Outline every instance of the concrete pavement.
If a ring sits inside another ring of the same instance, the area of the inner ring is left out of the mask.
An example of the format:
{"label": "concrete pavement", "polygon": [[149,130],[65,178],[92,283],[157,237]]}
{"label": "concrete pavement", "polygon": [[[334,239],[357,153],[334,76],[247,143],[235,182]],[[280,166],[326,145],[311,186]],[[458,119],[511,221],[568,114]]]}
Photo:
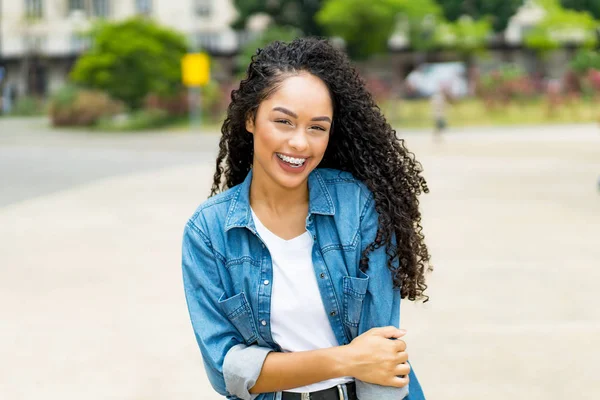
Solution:
{"label": "concrete pavement", "polygon": [[[0,399],[16,399],[218,399],[207,381],[188,318],[181,286],[180,242],[183,225],[198,204],[206,198],[213,171],[213,157],[218,137],[180,132],[101,136],[69,131],[45,133],[44,126],[16,135],[23,123],[12,122],[10,133],[0,118],[0,155],[4,191],[7,165],[21,172],[23,187],[52,179],[44,190],[24,190],[0,207]],[[597,399],[600,395],[596,363],[600,358],[600,312],[597,286],[600,281],[600,194],[595,186],[600,172],[600,134],[594,125],[451,131],[440,144],[421,132],[406,132],[407,143],[423,164],[432,193],[422,197],[425,233],[436,269],[429,281],[431,301],[426,304],[403,303],[402,321],[413,365],[430,400]],[[74,157],[61,168],[49,170],[27,158],[11,156],[14,152],[31,155],[36,151],[52,163],[60,163],[66,151],[88,154],[102,161],[90,164],[89,157]],[[95,170],[129,155],[132,161],[103,174]],[[76,180],[64,172],[85,164]],[[151,162],[144,163],[142,154],[149,155]]]}

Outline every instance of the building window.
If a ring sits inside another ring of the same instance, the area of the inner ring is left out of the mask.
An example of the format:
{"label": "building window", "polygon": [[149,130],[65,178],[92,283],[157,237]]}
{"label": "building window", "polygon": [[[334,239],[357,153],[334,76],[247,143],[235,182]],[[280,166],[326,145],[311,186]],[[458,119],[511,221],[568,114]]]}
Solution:
{"label": "building window", "polygon": [[137,0],[135,1],[136,5],[136,9],[137,13],[142,14],[148,15],[152,13],[152,0]]}
{"label": "building window", "polygon": [[85,0],[69,0],[68,5],[69,3],[69,12],[76,11],[85,11]]}
{"label": "building window", "polygon": [[100,18],[105,18],[109,17],[110,13],[109,0],[92,0],[92,16]]}
{"label": "building window", "polygon": [[83,35],[75,33],[71,35],[71,53],[76,55],[81,53],[87,50],[91,45],[91,39]]}
{"label": "building window", "polygon": [[194,2],[195,14],[202,17],[207,17],[211,15],[212,7],[211,0],[195,0]]}
{"label": "building window", "polygon": [[32,19],[41,19],[43,16],[43,5],[42,0],[25,0],[25,13],[27,18]]}
{"label": "building window", "polygon": [[220,42],[220,37],[218,33],[208,32],[197,32],[192,39],[192,43],[196,49],[201,49],[210,52],[218,51]]}
{"label": "building window", "polygon": [[37,54],[41,53],[46,46],[47,41],[45,36],[33,34],[25,33],[22,38],[23,42],[23,46],[25,50],[28,54]]}

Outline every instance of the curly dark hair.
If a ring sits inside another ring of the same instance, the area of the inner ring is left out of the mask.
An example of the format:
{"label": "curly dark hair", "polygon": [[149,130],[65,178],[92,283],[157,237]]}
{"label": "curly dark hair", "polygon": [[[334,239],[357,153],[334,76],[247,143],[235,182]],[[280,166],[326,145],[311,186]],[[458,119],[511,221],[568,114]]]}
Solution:
{"label": "curly dark hair", "polygon": [[301,38],[288,43],[276,41],[256,52],[238,89],[232,91],[230,103],[223,126],[211,195],[241,183],[251,169],[253,161],[253,136],[245,128],[246,118],[254,118],[260,103],[276,90],[285,77],[307,72],[321,79],[329,89],[333,104],[333,121],[329,144],[319,167],[331,168],[349,172],[364,183],[373,193],[376,211],[379,215],[379,228],[375,240],[363,250],[360,267],[364,273],[368,268],[369,252],[386,245],[389,269],[393,272],[394,287],[400,288],[402,298],[428,301],[428,297],[423,294],[426,288],[425,273],[431,271],[430,257],[422,231],[418,195],[429,191],[425,180],[421,175],[422,167],[388,123],[365,86],[365,82],[351,64],[345,54],[323,39]]}

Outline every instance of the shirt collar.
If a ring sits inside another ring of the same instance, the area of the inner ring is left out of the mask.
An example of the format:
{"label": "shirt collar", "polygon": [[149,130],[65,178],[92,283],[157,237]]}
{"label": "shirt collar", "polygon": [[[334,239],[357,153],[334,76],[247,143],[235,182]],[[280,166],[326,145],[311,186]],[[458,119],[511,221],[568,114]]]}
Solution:
{"label": "shirt collar", "polygon": [[[252,179],[252,170],[250,170],[245,179],[238,187],[229,207],[225,227],[225,231],[235,227],[245,227],[250,229],[253,225],[249,198],[250,194],[250,187]],[[313,214],[330,215],[335,215],[335,207],[331,196],[324,180],[318,169],[314,169],[308,177],[309,201],[309,216]]]}

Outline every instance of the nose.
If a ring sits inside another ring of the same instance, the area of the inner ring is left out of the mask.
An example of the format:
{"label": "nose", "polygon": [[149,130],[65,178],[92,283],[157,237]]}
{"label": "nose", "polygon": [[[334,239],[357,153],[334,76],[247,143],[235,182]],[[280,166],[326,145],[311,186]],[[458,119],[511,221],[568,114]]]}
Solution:
{"label": "nose", "polygon": [[289,141],[289,145],[295,150],[299,152],[302,152],[306,150],[308,146],[308,140],[307,140],[305,132],[301,130],[297,130],[292,136]]}

